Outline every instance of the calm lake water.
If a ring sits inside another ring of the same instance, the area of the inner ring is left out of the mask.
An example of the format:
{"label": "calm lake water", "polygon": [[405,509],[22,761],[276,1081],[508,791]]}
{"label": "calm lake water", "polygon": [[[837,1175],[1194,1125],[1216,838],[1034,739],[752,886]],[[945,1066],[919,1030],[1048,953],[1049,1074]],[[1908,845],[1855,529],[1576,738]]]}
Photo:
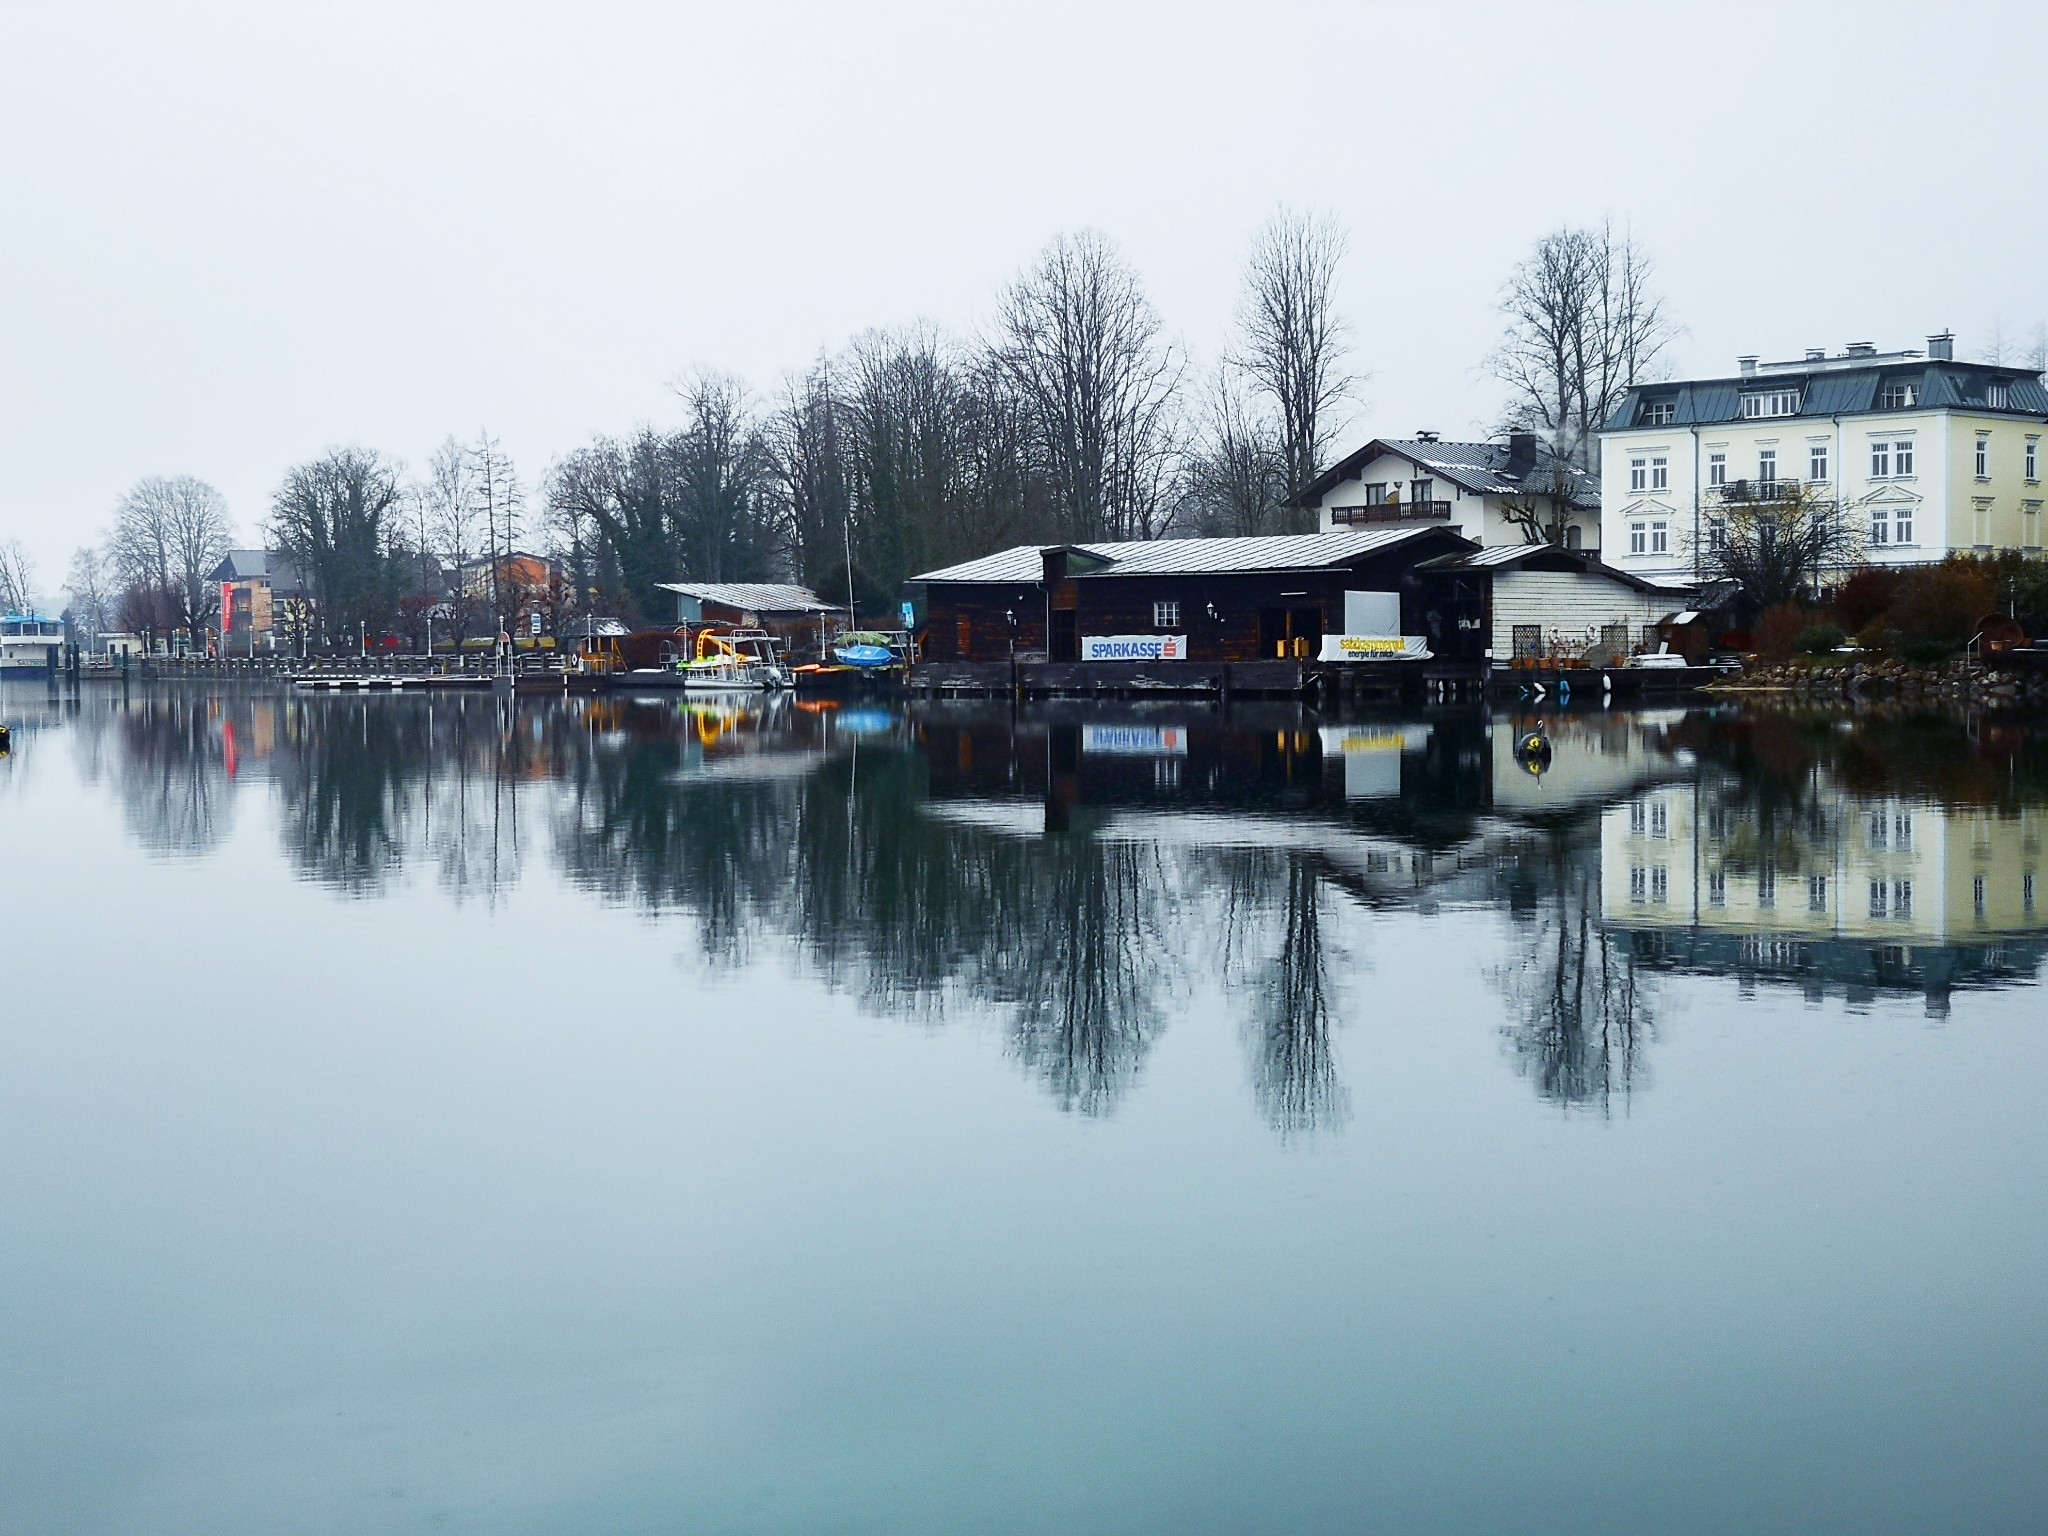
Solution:
{"label": "calm lake water", "polygon": [[1331,724],[1290,709],[718,706],[687,699],[298,698],[278,691],[88,686],[76,703],[18,683],[0,690],[16,746],[1,766],[0,1530],[8,1533],[757,1532],[2036,1532],[2048,1527],[2048,1276],[2046,727],[1913,715],[1574,713],[1541,778],[1511,761],[1512,718],[1459,711]]}

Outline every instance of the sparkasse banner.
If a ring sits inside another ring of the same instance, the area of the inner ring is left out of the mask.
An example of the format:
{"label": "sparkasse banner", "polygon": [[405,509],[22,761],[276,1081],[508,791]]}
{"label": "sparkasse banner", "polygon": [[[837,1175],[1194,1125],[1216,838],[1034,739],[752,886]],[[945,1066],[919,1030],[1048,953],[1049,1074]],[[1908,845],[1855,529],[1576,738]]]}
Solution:
{"label": "sparkasse banner", "polygon": [[1080,642],[1082,661],[1179,661],[1187,659],[1187,641],[1184,635],[1125,635],[1121,636],[1083,636]]}

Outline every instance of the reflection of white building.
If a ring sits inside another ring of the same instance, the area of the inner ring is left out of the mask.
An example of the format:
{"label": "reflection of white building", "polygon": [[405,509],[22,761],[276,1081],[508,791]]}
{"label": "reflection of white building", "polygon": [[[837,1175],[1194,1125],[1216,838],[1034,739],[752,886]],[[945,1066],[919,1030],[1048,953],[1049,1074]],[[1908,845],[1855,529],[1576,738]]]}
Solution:
{"label": "reflection of white building", "polygon": [[1690,758],[1681,758],[1663,743],[1668,728],[1686,717],[1685,710],[1642,710],[1612,713],[1561,714],[1544,722],[1554,746],[1552,759],[1539,775],[1528,772],[1513,744],[1538,716],[1499,716],[1490,722],[1491,802],[1497,813],[1525,815],[1610,803],[1649,784],[1687,772]]}
{"label": "reflection of white building", "polygon": [[1746,811],[1728,805],[1710,784],[1667,785],[1608,808],[1601,821],[1602,915],[1610,926],[1639,931],[1684,933],[1709,942],[1696,958],[1731,960],[1759,969],[1822,973],[1860,965],[1855,956],[1873,951],[1893,969],[1925,968],[1926,951],[1973,948],[1997,965],[2002,941],[2019,937],[2037,940],[2048,930],[2041,908],[2040,869],[2048,812],[2032,808],[2009,814],[1896,799],[1844,799],[1824,814],[1775,826],[1767,839]]}

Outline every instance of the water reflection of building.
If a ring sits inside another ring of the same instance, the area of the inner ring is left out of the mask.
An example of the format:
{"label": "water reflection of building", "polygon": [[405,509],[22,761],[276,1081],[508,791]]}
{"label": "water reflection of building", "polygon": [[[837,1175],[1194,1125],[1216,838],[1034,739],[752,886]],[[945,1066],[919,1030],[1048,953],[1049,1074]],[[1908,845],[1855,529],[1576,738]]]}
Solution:
{"label": "water reflection of building", "polygon": [[1922,987],[1938,1011],[1953,986],[2033,974],[2048,944],[2040,907],[2039,872],[2046,813],[2038,808],[1951,807],[1905,798],[1818,793],[1766,816],[1722,782],[1703,780],[1660,787],[1610,807],[1601,815],[1602,913],[1606,924],[1636,936],[1639,955],[1663,962],[1801,981],[1814,991],[1838,984],[1854,994],[1881,987]]}

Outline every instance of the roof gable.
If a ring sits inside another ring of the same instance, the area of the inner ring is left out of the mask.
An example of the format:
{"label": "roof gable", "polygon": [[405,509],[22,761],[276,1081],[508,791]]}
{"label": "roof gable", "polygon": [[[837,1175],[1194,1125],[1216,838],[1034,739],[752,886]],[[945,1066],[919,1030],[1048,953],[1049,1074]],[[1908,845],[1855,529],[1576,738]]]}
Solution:
{"label": "roof gable", "polygon": [[1592,511],[1600,504],[1596,480],[1556,453],[1549,445],[1537,442],[1533,467],[1525,474],[1510,471],[1511,449],[1507,443],[1374,439],[1342,458],[1290,498],[1288,505],[1306,508],[1320,505],[1332,489],[1349,479],[1362,478],[1364,471],[1383,457],[1393,456],[1413,467],[1417,478],[1441,479],[1473,495],[1508,497],[1552,494],[1552,482],[1561,474],[1568,486],[1571,505]]}

